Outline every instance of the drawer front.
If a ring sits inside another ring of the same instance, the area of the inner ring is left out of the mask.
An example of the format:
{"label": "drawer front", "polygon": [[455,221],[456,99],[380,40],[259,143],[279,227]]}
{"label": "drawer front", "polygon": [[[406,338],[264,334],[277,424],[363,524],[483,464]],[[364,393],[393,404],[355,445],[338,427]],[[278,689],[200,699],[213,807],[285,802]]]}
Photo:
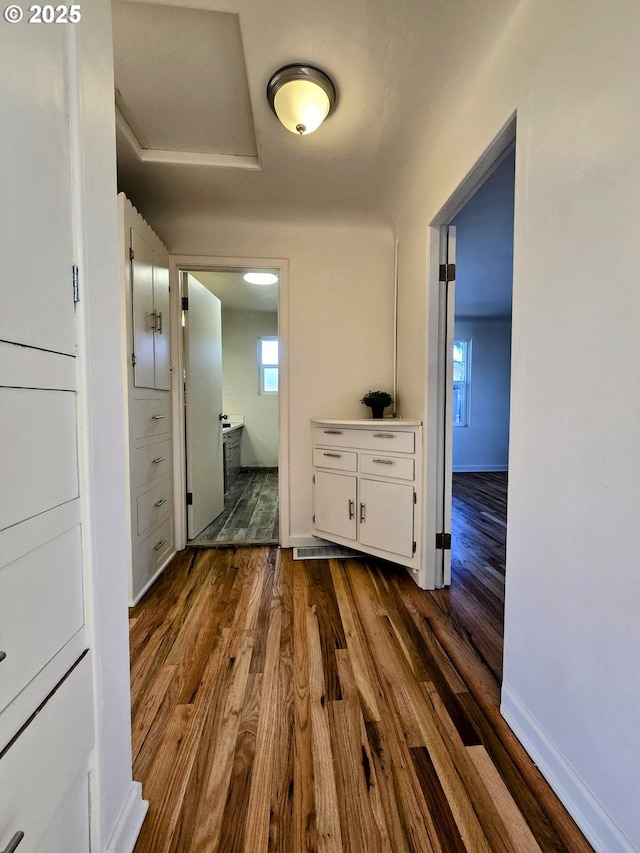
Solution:
{"label": "drawer front", "polygon": [[387,476],[393,478],[408,480],[413,481],[415,477],[415,464],[413,458],[387,456],[376,454],[368,454],[362,453],[360,456],[360,473]]}
{"label": "drawer front", "polygon": [[354,472],[357,470],[357,454],[353,452],[325,450],[316,447],[313,452],[313,463],[315,467],[319,467]]}
{"label": "drawer front", "polygon": [[170,473],[172,469],[171,451],[171,440],[166,440],[135,449],[132,454],[133,458],[132,471],[134,487],[138,487],[154,481]]}
{"label": "drawer front", "polygon": [[10,451],[4,449],[0,456],[0,530],[71,500],[79,494],[76,449],[76,398],[74,392],[13,388],[0,388],[0,434],[11,437]]}
{"label": "drawer front", "polygon": [[0,651],[5,655],[0,662],[0,712],[25,687],[84,624],[83,592],[80,525],[66,531],[14,561],[0,567]]}
{"label": "drawer front", "polygon": [[138,535],[142,535],[148,530],[156,526],[164,518],[171,515],[172,506],[173,482],[171,478],[167,478],[137,499],[137,529]]}
{"label": "drawer front", "polygon": [[133,439],[149,438],[170,433],[171,429],[171,400],[170,393],[160,395],[155,399],[134,399],[130,408],[130,432]]}
{"label": "drawer front", "polygon": [[148,579],[152,577],[163,562],[173,549],[173,519],[169,517],[149,535],[137,545],[136,554],[136,559],[133,571],[134,593],[139,591]]}
{"label": "drawer front", "polygon": [[[89,754],[93,745],[93,723],[90,656],[86,655],[6,752],[0,760],[0,794],[2,805],[0,812],[0,849],[5,849],[17,832],[24,832],[24,838],[19,847],[19,853],[37,853],[58,849],[53,841],[47,841],[57,816],[68,808],[70,795],[77,789],[79,780],[87,776]],[[69,853],[82,853],[84,838],[68,848]],[[88,800],[83,807],[88,815]]]}
{"label": "drawer front", "polygon": [[415,436],[413,432],[405,432],[382,429],[358,429],[326,426],[324,427],[314,427],[314,444],[335,447],[340,447],[388,452],[388,451],[410,453],[415,452]]}

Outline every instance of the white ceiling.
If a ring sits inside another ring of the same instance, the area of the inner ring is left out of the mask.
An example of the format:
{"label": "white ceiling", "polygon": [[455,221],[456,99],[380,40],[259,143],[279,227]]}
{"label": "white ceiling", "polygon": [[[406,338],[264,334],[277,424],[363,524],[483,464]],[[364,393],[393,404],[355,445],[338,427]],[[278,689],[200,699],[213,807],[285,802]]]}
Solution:
{"label": "white ceiling", "polygon": [[254,285],[246,283],[243,278],[244,273],[250,271],[256,271],[279,272],[274,269],[253,269],[226,271],[190,271],[191,275],[203,284],[211,292],[221,300],[223,310],[229,310],[271,312],[278,312],[278,284],[268,285]]}
{"label": "white ceiling", "polygon": [[[351,218],[360,223],[389,223],[391,203],[407,178],[402,172],[430,114],[447,100],[447,86],[472,65],[497,26],[502,28],[520,0],[337,0],[175,0],[171,2],[114,0],[115,80],[122,113],[117,130],[119,186],[151,222],[155,213],[189,215],[215,211],[229,218],[285,220]],[[269,77],[279,68],[295,61],[319,66],[333,78],[339,96],[336,110],[316,133],[301,138],[283,129],[269,108],[265,92]]]}

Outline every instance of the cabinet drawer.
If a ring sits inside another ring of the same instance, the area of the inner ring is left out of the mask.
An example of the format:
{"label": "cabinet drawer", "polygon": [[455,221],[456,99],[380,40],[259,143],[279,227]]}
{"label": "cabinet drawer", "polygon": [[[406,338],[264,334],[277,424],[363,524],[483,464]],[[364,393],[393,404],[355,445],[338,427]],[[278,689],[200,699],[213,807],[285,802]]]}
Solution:
{"label": "cabinet drawer", "polygon": [[172,468],[171,452],[171,439],[158,442],[135,449],[132,455],[132,472],[134,488],[150,483],[171,472]]}
{"label": "cabinet drawer", "polygon": [[381,429],[359,429],[339,427],[324,426],[322,427],[314,427],[314,444],[335,447],[340,447],[369,450],[377,450],[410,453],[415,451],[414,433]]}
{"label": "cabinet drawer", "polygon": [[[59,848],[50,835],[58,814],[68,810],[70,797],[80,797],[79,781],[87,778],[89,754],[93,744],[93,727],[91,669],[90,656],[86,655],[20,735],[11,745],[0,760],[0,849],[4,849],[17,832],[24,832],[24,838],[19,847],[19,853],[40,853],[45,850],[57,852]],[[67,848],[68,853],[86,853],[86,837],[74,839],[72,846]],[[88,801],[84,800],[84,813],[88,816]],[[77,813],[78,803],[73,811]]]}
{"label": "cabinet drawer", "polygon": [[149,438],[170,433],[171,429],[171,399],[170,394],[166,393],[150,399],[134,399],[130,408],[130,432],[133,439]]}
{"label": "cabinet drawer", "polygon": [[357,471],[357,454],[353,452],[324,450],[316,447],[313,452],[313,463],[315,467],[320,467],[353,472]]}
{"label": "cabinet drawer", "polygon": [[415,464],[413,458],[376,455],[362,453],[360,456],[360,471],[364,474],[369,474],[413,481],[415,476],[414,468]]}
{"label": "cabinet drawer", "polygon": [[0,567],[0,649],[6,656],[0,663],[0,712],[24,688],[84,624],[83,593],[80,526],[75,526],[16,560]]}
{"label": "cabinet drawer", "polygon": [[173,519],[169,517],[149,535],[137,545],[135,562],[133,571],[134,589],[139,590],[148,579],[152,577],[166,558],[173,550]]}
{"label": "cabinet drawer", "polygon": [[168,478],[137,498],[137,534],[141,535],[161,521],[165,517],[171,515],[173,488],[172,478]]}

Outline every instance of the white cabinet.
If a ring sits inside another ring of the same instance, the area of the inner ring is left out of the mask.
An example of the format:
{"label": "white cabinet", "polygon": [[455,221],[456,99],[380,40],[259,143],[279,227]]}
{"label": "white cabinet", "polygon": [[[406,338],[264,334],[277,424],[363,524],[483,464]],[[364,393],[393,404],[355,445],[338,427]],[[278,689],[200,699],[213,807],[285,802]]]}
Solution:
{"label": "white cabinet", "polygon": [[173,449],[171,391],[171,365],[168,252],[149,226],[125,197],[118,196],[122,247],[122,273],[127,319],[129,476],[130,482],[131,540],[130,603],[135,603],[166,566],[174,554]]}
{"label": "white cabinet", "polygon": [[418,524],[420,500],[419,456],[421,445],[421,423],[411,421],[347,421],[313,420],[313,534],[415,569],[419,567],[421,538]]}

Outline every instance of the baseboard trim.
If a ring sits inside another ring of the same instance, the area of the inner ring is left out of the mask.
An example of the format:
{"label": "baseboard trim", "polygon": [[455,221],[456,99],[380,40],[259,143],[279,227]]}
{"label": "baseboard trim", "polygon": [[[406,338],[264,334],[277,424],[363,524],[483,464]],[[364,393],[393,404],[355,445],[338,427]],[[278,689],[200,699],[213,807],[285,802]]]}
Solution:
{"label": "baseboard trim", "polygon": [[590,843],[598,853],[637,853],[637,848],[633,845],[604,808],[600,802],[584,783],[507,684],[503,682],[502,689],[501,714],[538,768],[562,802]]}
{"label": "baseboard trim", "polygon": [[149,802],[142,798],[142,787],[140,782],[132,781],[128,796],[109,840],[105,849],[105,853],[133,853],[134,848],[149,806]]}
{"label": "baseboard trim", "polygon": [[141,599],[147,591],[155,582],[178,552],[177,550],[173,550],[162,563],[154,575],[148,581],[144,586],[130,602],[128,607],[134,607]]}
{"label": "baseboard trim", "polygon": [[453,465],[453,473],[483,473],[504,472],[508,472],[508,465]]}

